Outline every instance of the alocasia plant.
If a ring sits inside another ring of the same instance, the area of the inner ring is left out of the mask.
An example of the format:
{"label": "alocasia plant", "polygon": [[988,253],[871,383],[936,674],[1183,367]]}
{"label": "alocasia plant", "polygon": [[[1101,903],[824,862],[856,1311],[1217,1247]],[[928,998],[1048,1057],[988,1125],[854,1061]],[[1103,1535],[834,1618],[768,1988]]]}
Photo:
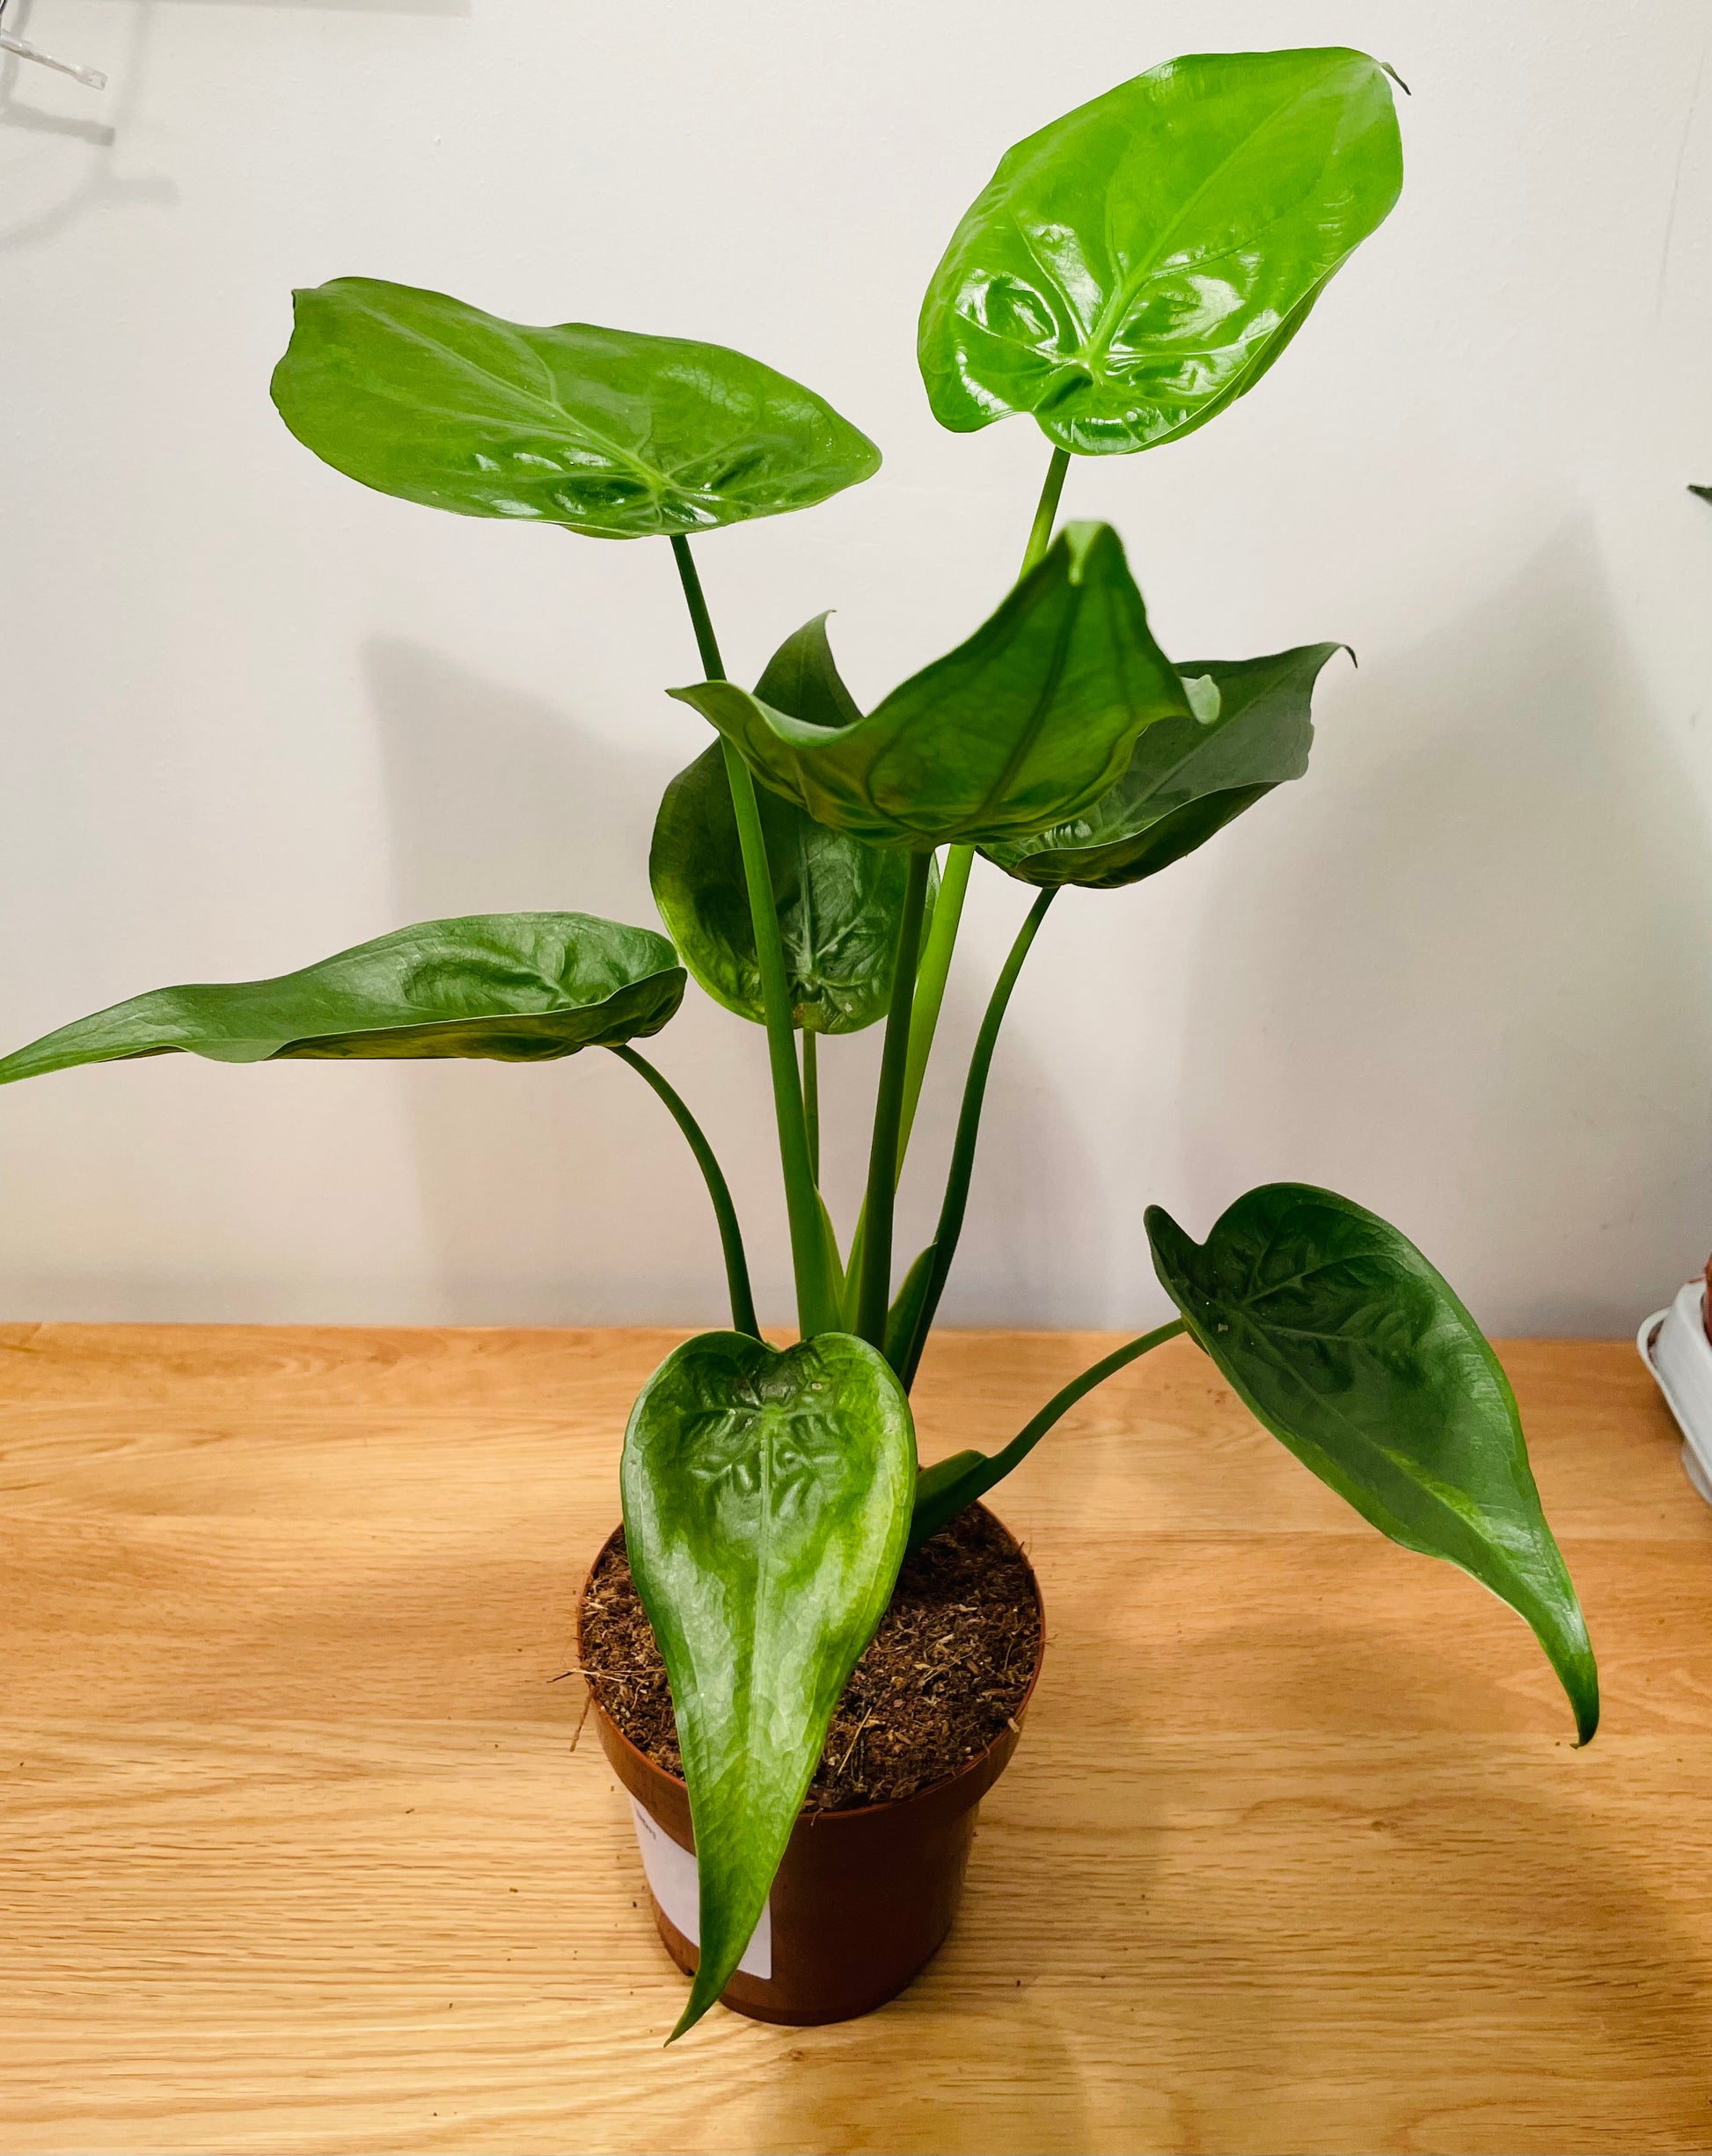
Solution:
{"label": "alocasia plant", "polygon": [[[1504,1373],[1451,1287],[1397,1229],[1328,1191],[1275,1184],[1239,1197],[1200,1245],[1156,1207],[1146,1215],[1158,1274],[1181,1314],[1085,1371],[995,1454],[962,1453],[918,1474],[909,1392],[956,1252],[999,1025],[1026,955],[1062,889],[1119,890],[1183,858],[1307,766],[1314,683],[1340,645],[1321,641],[1267,656],[1171,662],[1159,646],[1117,533],[1099,522],[1053,529],[1070,458],[1145,451],[1204,425],[1274,364],[1333,275],[1396,202],[1402,165],[1387,70],[1357,51],[1194,55],[1152,70],[1045,128],[1008,153],[956,231],[921,309],[918,360],[934,414],[955,430],[1028,414],[1052,447],[1017,582],[984,623],[865,714],[840,678],[820,619],[789,635],[751,691],[727,679],[689,536],[805,507],[873,474],[879,451],[818,396],[725,348],[574,324],[530,329],[431,292],[352,277],[304,293],[272,393],[291,432],[326,462],[371,488],[465,515],[531,519],[592,537],[669,541],[704,677],[670,690],[715,729],[710,746],[666,789],[648,865],[668,935],[566,912],[428,922],[273,981],[161,990],[68,1026],[0,1062],[0,1082],[135,1055],[546,1058],[606,1046],[652,1084],[688,1138],[712,1197],[728,1269],[733,1329],[686,1342],[648,1382],[630,1419],[621,1481],[630,1560],[669,1673],[699,1859],[701,1960],[680,2032],[721,1995],[757,1919],[845,1679],[886,1607],[904,1552],[1000,1480],[1094,1383],[1185,1331],[1283,1444],[1386,1536],[1472,1573],[1531,1624],[1565,1687],[1584,1742],[1598,1722],[1597,1676],[1576,1595],[1541,1510]],[[689,1106],[633,1045],[673,1017],[689,973],[728,1012],[765,1026],[801,1341],[779,1353],[759,1339],[739,1224],[718,1164]],[[893,1206],[976,853],[1036,894],[996,984],[971,1057],[934,1240],[905,1268],[893,1263]],[[818,1040],[884,1022],[863,1211],[843,1247],[819,1191]]]}

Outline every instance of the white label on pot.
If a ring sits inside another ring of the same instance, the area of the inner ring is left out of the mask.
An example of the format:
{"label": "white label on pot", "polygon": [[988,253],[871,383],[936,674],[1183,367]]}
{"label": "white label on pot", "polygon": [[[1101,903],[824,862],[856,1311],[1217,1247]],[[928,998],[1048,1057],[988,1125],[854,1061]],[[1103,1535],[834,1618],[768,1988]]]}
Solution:
{"label": "white label on pot", "polygon": [[[699,1877],[696,1857],[667,1835],[633,1796],[631,1804],[640,1851],[649,1888],[664,1916],[686,1940],[699,1947]],[[771,1904],[764,1906],[755,1931],[738,1966],[739,1972],[766,1981],[772,1977]]]}

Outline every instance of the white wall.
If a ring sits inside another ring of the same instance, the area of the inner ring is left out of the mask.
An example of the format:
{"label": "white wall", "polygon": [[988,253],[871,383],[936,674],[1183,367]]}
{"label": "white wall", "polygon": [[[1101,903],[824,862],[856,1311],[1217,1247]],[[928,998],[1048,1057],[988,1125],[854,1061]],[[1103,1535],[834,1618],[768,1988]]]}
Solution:
{"label": "white wall", "polygon": [[[650,921],[644,855],[657,792],[705,737],[661,689],[697,671],[664,550],[439,516],[358,490],[295,445],[267,401],[292,287],[355,271],[437,286],[524,320],[581,318],[735,343],[815,385],[884,446],[882,476],[819,510],[713,537],[700,556],[735,671],[829,603],[857,690],[876,694],[969,630],[1013,573],[1045,454],[1028,422],[953,438],[930,421],[912,363],[917,300],[951,225],[1010,141],[1110,84],[1183,48],[1350,41],[1392,60],[1408,81],[1406,196],[1260,392],[1161,454],[1077,466],[1066,507],[1120,525],[1167,648],[1184,658],[1345,637],[1362,664],[1328,675],[1313,770],[1167,878],[1122,895],[1068,894],[1052,915],[1001,1048],[971,1224],[948,1311],[957,1321],[1130,1325],[1158,1312],[1140,1214],[1157,1198],[1198,1233],[1249,1184],[1298,1176],[1357,1195],[1416,1235],[1495,1330],[1625,1331],[1704,1258],[1712,1233],[1708,1111],[1712,1048],[1712,514],[1683,485],[1712,477],[1712,71],[1705,0],[1331,0],[1285,8],[1274,0],[867,0],[854,9],[785,0],[15,0],[9,25],[112,75],[100,96],[11,62],[0,73],[0,642],[4,660],[0,1036],[8,1045],[148,986],[271,973],[435,913],[566,905]],[[545,1067],[223,1068],[179,1057],[39,1081],[0,1096],[0,1309],[6,1316],[538,1322],[719,1317],[717,1255],[697,1183],[656,1104],[610,1057]],[[739,1189],[772,1312],[786,1302],[761,1039],[692,994],[657,1052],[704,1111]],[[987,872],[972,903],[947,1030],[962,1046],[1027,894]],[[833,1180],[849,1201],[874,1036],[828,1058],[847,1120]],[[954,1072],[930,1095],[918,1165],[943,1153]]]}

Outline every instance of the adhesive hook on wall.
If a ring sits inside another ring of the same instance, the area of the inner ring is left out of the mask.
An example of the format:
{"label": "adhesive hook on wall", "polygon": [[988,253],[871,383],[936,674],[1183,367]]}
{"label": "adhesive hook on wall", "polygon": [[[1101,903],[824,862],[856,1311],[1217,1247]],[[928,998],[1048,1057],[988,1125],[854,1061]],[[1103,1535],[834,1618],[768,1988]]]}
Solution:
{"label": "adhesive hook on wall", "polygon": [[9,0],[0,0],[0,51],[38,64],[70,77],[87,87],[99,90],[106,86],[107,77],[100,70],[61,60],[6,31],[4,21]]}

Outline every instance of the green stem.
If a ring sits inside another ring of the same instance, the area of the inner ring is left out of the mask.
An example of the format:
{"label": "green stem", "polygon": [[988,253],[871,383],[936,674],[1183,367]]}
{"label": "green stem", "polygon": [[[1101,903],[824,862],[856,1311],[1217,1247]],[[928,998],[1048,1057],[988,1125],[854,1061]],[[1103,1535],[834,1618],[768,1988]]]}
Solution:
{"label": "green stem", "polygon": [[949,848],[919,964],[911,1013],[911,1033],[896,1169],[900,1177],[944,996],[974,857],[972,847],[956,847]]}
{"label": "green stem", "polygon": [[906,1389],[911,1384],[953,1262],[965,1214],[986,1084],[1003,1018],[1026,957],[1056,893],[1050,887],[1041,891],[1018,934],[994,987],[972,1052],[955,1133],[947,1184],[934,1240],[932,1268],[914,1338],[904,1358],[901,1375]]}
{"label": "green stem", "polygon": [[917,1548],[959,1510],[984,1494],[1017,1467],[1050,1428],[1092,1390],[1148,1352],[1187,1331],[1181,1317],[1131,1340],[1086,1369],[1057,1392],[1007,1445],[992,1456],[971,1453],[959,1454],[922,1472],[910,1536],[910,1548]]}
{"label": "green stem", "polygon": [[[971,846],[952,845],[947,849],[931,927],[922,957],[914,1007],[897,1170],[900,1176],[943,1001],[975,853]],[[1070,462],[1070,451],[1057,448],[1051,454],[1019,576],[1026,576],[1038,563],[1049,546]]]}
{"label": "green stem", "polygon": [[817,1186],[820,1179],[820,1124],[817,1055],[817,1033],[805,1027],[801,1033],[801,1077],[810,1170]]}
{"label": "green stem", "polygon": [[686,1104],[656,1067],[628,1045],[609,1044],[611,1052],[641,1075],[673,1116],[688,1143],[705,1179],[718,1226],[727,1275],[734,1330],[759,1338],[759,1333],[742,1232],[728,1184],[709,1141]]}
{"label": "green stem", "polygon": [[854,1331],[877,1347],[882,1346],[889,1294],[899,1142],[921,925],[932,862],[930,852],[911,854],[899,925],[896,963],[878,1083],[863,1223],[864,1231]]}
{"label": "green stem", "polygon": [[[753,776],[729,740],[722,738],[723,755],[738,832],[761,979],[782,1173],[784,1178],[801,1331],[805,1338],[836,1327],[838,1321],[835,1292],[829,1275],[794,1044],[794,1027],[779,923]],[[674,534],[670,543],[707,679],[727,678],[697,570],[685,537]]]}
{"label": "green stem", "polygon": [[992,1456],[992,1464],[1005,1474],[1020,1463],[1046,1433],[1090,1391],[1149,1351],[1187,1331],[1185,1321],[1180,1317],[1130,1341],[1094,1364],[1059,1390],[999,1453]]}
{"label": "green stem", "polygon": [[1049,547],[1072,453],[1062,448],[1055,448],[1040,495],[1019,576],[1025,576],[1043,557]]}
{"label": "green stem", "polygon": [[[923,942],[911,1012],[896,1177],[901,1177],[945,991],[974,854],[971,847],[951,847],[926,935]],[[860,1281],[861,1256],[866,1243],[865,1208],[859,1213],[852,1241],[845,1292],[846,1311]]]}

